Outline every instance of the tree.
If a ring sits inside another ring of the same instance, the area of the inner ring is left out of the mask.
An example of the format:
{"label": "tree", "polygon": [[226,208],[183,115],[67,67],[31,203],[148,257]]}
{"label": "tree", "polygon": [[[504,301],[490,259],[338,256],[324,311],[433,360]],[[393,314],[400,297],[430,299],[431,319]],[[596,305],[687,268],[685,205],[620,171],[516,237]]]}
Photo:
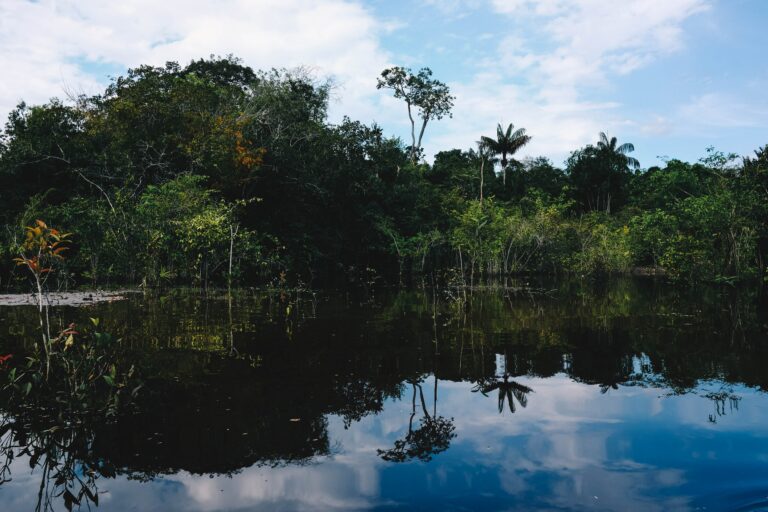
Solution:
{"label": "tree", "polygon": [[519,128],[513,132],[514,126],[511,122],[505,132],[502,128],[501,124],[497,124],[497,132],[496,139],[485,136],[481,136],[481,141],[489,153],[502,156],[500,161],[502,168],[504,185],[506,183],[506,174],[507,166],[509,162],[507,157],[515,154],[519,149],[527,144],[531,140],[531,136],[527,135],[525,128]]}
{"label": "tree", "polygon": [[616,137],[609,138],[602,131],[599,136],[599,140],[595,146],[589,145],[579,150],[573,152],[567,161],[567,166],[574,197],[580,204],[583,211],[604,210],[607,214],[623,205],[627,199],[630,183],[633,177],[632,170],[637,170],[640,165],[636,159],[626,154],[634,151],[634,146],[630,143],[618,145]]}
{"label": "tree", "polygon": [[[452,117],[451,111],[455,97],[451,95],[448,86],[442,82],[431,78],[433,72],[428,68],[422,68],[415,75],[409,68],[393,67],[384,70],[377,82],[377,89],[391,89],[394,93],[394,97],[405,101],[407,106],[409,119],[411,124],[411,144],[409,155],[411,163],[415,164],[418,158],[424,133],[428,122],[434,119],[439,120],[446,116]],[[418,111],[421,124],[417,138],[416,131],[416,121],[414,117],[414,108]]]}
{"label": "tree", "polygon": [[602,156],[612,163],[616,163],[632,170],[636,170],[640,168],[640,164],[638,160],[626,154],[634,151],[634,145],[630,143],[625,143],[619,146],[616,137],[608,138],[604,132],[600,132],[599,137],[600,139],[597,143],[597,147]]}
{"label": "tree", "polygon": [[489,149],[487,143],[482,138],[477,143],[478,150],[477,155],[480,159],[480,181],[479,200],[482,205],[484,194],[484,176],[486,159],[491,165],[491,172],[496,160],[493,151]]}

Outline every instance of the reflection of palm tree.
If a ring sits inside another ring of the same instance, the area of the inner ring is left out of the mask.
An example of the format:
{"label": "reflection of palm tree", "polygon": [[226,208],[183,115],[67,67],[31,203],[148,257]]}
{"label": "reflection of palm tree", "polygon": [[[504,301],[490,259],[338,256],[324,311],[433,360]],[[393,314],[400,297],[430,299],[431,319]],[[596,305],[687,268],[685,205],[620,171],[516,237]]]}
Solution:
{"label": "reflection of palm tree", "polygon": [[600,384],[600,392],[601,394],[605,394],[610,390],[618,390],[618,382],[612,382],[610,383],[606,383]]}
{"label": "reflection of palm tree", "polygon": [[[450,445],[451,440],[456,436],[452,418],[450,419],[436,415],[436,409],[437,377],[435,384],[434,410],[431,416],[428,410],[421,385],[417,382],[411,382],[413,387],[412,410],[409,420],[408,431],[404,438],[396,440],[393,447],[387,450],[377,450],[378,455],[387,462],[403,462],[414,459],[418,459],[425,462],[430,461],[433,456],[446,450]],[[416,414],[416,406],[417,390],[419,395],[423,415],[417,428],[414,428],[414,421]]]}
{"label": "reflection of palm tree", "polygon": [[620,385],[624,385],[627,381],[627,368],[621,368],[620,370],[615,372],[611,375],[607,375],[598,382],[601,394],[607,394],[611,390],[618,390]]}
{"label": "reflection of palm tree", "polygon": [[527,395],[534,391],[530,388],[511,380],[508,367],[507,355],[505,351],[504,358],[504,373],[501,379],[495,377],[482,379],[472,388],[472,392],[479,392],[485,396],[492,391],[498,390],[498,407],[499,413],[503,413],[505,401],[511,413],[516,412],[515,399],[519,403],[521,407],[525,408],[528,402]]}
{"label": "reflection of palm tree", "polygon": [[516,412],[515,402],[513,398],[517,400],[521,407],[526,408],[528,400],[526,395],[534,390],[526,386],[510,380],[509,374],[505,373],[501,380],[480,382],[471,390],[474,392],[481,392],[485,397],[494,390],[498,390],[498,407],[499,413],[503,413],[505,400],[507,402],[510,413]]}

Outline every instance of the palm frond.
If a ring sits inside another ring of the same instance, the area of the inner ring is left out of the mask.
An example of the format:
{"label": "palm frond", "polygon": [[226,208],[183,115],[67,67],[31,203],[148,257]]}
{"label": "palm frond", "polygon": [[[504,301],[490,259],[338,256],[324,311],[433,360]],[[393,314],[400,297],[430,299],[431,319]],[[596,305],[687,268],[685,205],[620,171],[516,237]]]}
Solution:
{"label": "palm frond", "polygon": [[631,143],[624,143],[616,149],[617,152],[621,154],[625,154],[630,152],[634,152],[635,149],[633,144]]}

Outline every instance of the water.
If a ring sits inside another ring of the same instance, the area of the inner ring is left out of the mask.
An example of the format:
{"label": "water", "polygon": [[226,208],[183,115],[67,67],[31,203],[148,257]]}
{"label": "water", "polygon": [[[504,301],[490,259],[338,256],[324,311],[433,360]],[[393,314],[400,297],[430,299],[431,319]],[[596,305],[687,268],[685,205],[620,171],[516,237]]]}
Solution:
{"label": "water", "polygon": [[[98,495],[100,511],[315,510],[768,510],[768,344],[767,300],[755,290],[710,288],[686,290],[646,281],[618,280],[600,284],[585,282],[535,283],[513,290],[484,290],[469,297],[428,289],[294,293],[240,291],[233,295],[178,291],[152,296],[136,294],[124,302],[55,310],[54,323],[101,317],[103,330],[117,334],[134,350],[147,381],[136,411],[114,424],[73,425],[54,434],[37,431],[33,421],[3,434],[0,458],[8,463],[0,489],[2,511],[34,511],[42,484],[55,511],[67,509],[52,474],[67,474],[66,486],[77,491],[81,479]],[[34,311],[28,308],[0,308],[0,353],[17,351],[35,335]],[[15,421],[7,404],[0,404],[1,424]],[[8,450],[10,432],[16,432],[17,449]],[[44,472],[45,460],[58,462],[53,471]]]}

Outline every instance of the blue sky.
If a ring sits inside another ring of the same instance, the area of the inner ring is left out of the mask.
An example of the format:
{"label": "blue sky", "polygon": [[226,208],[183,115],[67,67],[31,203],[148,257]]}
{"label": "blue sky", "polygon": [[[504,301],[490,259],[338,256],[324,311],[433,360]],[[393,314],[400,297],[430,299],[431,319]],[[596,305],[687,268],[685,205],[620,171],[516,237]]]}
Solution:
{"label": "blue sky", "polygon": [[255,68],[305,66],[319,76],[332,76],[338,84],[330,110],[333,121],[344,115],[381,124],[389,135],[409,136],[404,106],[375,88],[376,75],[387,65],[431,66],[436,77],[448,83],[457,97],[454,117],[431,125],[424,140],[427,157],[443,149],[470,147],[481,135],[492,134],[498,121],[526,128],[534,139],[521,156],[548,156],[559,165],[570,151],[596,139],[600,130],[636,145],[636,155],[645,167],[658,163],[657,155],[696,161],[709,145],[746,155],[768,142],[768,67],[763,53],[768,46],[768,0],[759,0],[431,0],[183,0],[128,0],[119,4],[94,0],[1,0],[0,7],[0,115],[4,116],[22,98],[33,104],[72,93],[100,92],[109,77],[141,63],[161,64],[167,60],[185,61],[210,54],[235,54]]}

